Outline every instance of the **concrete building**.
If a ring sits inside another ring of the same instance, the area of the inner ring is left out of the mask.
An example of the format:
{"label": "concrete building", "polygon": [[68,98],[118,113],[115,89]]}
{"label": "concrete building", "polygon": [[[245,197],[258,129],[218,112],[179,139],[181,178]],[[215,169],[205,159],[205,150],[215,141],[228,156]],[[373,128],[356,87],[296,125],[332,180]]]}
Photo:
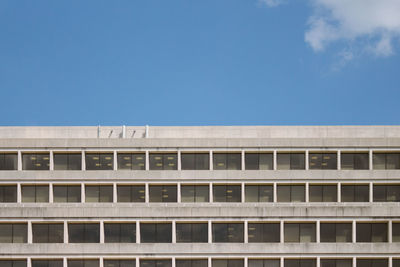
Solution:
{"label": "concrete building", "polygon": [[0,267],[265,267],[400,267],[400,126],[306,126],[174,127],[0,127]]}

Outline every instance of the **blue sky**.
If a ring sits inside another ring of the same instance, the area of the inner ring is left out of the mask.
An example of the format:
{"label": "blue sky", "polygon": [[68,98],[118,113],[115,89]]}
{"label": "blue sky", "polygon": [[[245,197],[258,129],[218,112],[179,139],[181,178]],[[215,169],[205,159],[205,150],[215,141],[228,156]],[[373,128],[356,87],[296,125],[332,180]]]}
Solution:
{"label": "blue sky", "polygon": [[2,0],[0,4],[0,70],[1,114],[0,125],[254,125],[289,125],[400,124],[400,37],[400,19],[396,18],[400,7],[398,0],[382,0],[374,7],[376,0],[352,0],[350,5],[344,0],[303,0],[299,1],[259,0],[212,0],[190,1],[185,0],[107,1],[97,0],[77,1],[14,1]]}

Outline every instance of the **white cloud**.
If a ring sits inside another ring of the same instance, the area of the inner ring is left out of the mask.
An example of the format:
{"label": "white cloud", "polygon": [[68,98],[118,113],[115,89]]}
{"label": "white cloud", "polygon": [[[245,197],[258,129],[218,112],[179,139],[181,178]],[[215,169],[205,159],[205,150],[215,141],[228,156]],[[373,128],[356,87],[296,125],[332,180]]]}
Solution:
{"label": "white cloud", "polygon": [[261,3],[265,4],[269,7],[274,7],[280,5],[282,2],[282,0],[259,0]]}

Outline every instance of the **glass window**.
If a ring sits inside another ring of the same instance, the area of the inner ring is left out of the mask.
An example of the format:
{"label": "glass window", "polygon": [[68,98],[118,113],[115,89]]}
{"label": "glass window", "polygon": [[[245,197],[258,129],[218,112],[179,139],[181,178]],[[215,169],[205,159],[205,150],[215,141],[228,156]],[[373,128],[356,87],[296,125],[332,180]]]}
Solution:
{"label": "glass window", "polygon": [[208,267],[208,260],[206,259],[195,259],[197,260],[189,259],[177,259],[176,262],[176,267]]}
{"label": "glass window", "polygon": [[241,186],[239,185],[213,185],[213,201],[216,202],[241,202]]}
{"label": "glass window", "polygon": [[49,202],[49,186],[47,185],[23,185],[21,186],[22,194],[22,202],[35,202],[39,203],[40,202]]}
{"label": "glass window", "polygon": [[392,241],[395,242],[400,242],[400,223],[396,222],[397,223],[393,222],[392,225]]}
{"label": "glass window", "polygon": [[36,224],[32,224],[33,242],[34,243],[63,243],[64,231],[64,225],[61,223],[54,224],[56,223],[50,224],[38,223]]}
{"label": "glass window", "polygon": [[79,185],[53,185],[53,190],[54,202],[57,203],[80,203],[81,201],[81,186]]}
{"label": "glass window", "polygon": [[172,267],[172,261],[169,259],[162,260],[162,259],[153,260],[149,260],[141,259],[140,262],[140,267]]}
{"label": "glass window", "polygon": [[321,242],[352,242],[352,224],[350,223],[321,223],[320,226],[320,237]]}
{"label": "glass window", "polygon": [[284,226],[284,238],[285,242],[297,242],[304,243],[315,242],[316,231],[315,224],[316,223],[285,223]]}
{"label": "glass window", "polygon": [[356,223],[356,238],[357,242],[387,242],[387,238],[388,234],[387,229],[387,223]]}
{"label": "glass window", "polygon": [[212,267],[243,267],[244,265],[244,260],[242,259],[212,259]]}
{"label": "glass window", "polygon": [[150,170],[177,170],[177,153],[150,153],[149,157],[150,165]]}
{"label": "glass window", "polygon": [[250,243],[275,242],[280,242],[280,224],[278,223],[249,223],[248,226],[248,242]]}
{"label": "glass window", "polygon": [[136,224],[134,223],[104,223],[105,244],[106,243],[135,243],[136,241]]}
{"label": "glass window", "polygon": [[341,156],[341,169],[346,170],[365,170],[369,169],[369,154],[367,153],[342,153]]}
{"label": "glass window", "polygon": [[369,186],[367,185],[342,185],[341,188],[341,202],[369,202]]}
{"label": "glass window", "polygon": [[97,259],[84,259],[86,260],[80,259],[68,259],[67,264],[68,262],[68,267],[99,267],[99,260]]}
{"label": "glass window", "polygon": [[35,153],[31,153],[27,154],[23,154],[22,157],[23,166],[23,170],[49,170],[49,161],[50,157],[49,153],[43,153],[39,154]]}
{"label": "glass window", "polygon": [[85,157],[86,163],[86,170],[113,170],[113,153],[86,153]]}
{"label": "glass window", "polygon": [[393,259],[392,262],[392,267],[400,267],[400,259]]}
{"label": "glass window", "polygon": [[210,169],[209,162],[209,153],[182,153],[181,156],[181,166],[182,170],[208,170]]}
{"label": "glass window", "polygon": [[303,153],[278,153],[277,156],[277,166],[278,170],[304,170],[305,168],[305,154]]}
{"label": "glass window", "polygon": [[310,185],[309,188],[309,201],[312,202],[337,202],[337,186],[335,185]]}
{"label": "glass window", "polygon": [[141,243],[171,243],[172,241],[172,224],[170,223],[140,223],[140,233]]}
{"label": "glass window", "polygon": [[321,259],[320,262],[320,266],[323,267],[352,267],[352,259]]}
{"label": "glass window", "polygon": [[118,202],[145,202],[145,185],[118,185],[117,188],[117,196]]}
{"label": "glass window", "polygon": [[177,223],[176,226],[176,239],[177,243],[207,243],[208,241],[208,224],[206,223]]}
{"label": "glass window", "polygon": [[85,198],[86,198],[85,202],[113,202],[113,186],[111,185],[85,185]]}
{"label": "glass window", "polygon": [[121,170],[145,170],[145,154],[143,153],[118,153],[117,159],[118,165],[118,169]]}
{"label": "glass window", "polygon": [[27,241],[27,224],[25,223],[3,223],[1,224],[0,225],[0,243],[26,243]]}
{"label": "glass window", "polygon": [[212,231],[213,243],[243,243],[244,241],[244,227],[243,223],[212,223]]}
{"label": "glass window", "polygon": [[280,267],[280,260],[278,259],[249,259],[248,262],[248,267]]}
{"label": "glass window", "polygon": [[27,262],[24,258],[24,260],[16,260],[0,259],[0,267],[27,267]]}
{"label": "glass window", "polygon": [[177,186],[175,185],[150,185],[149,188],[149,201],[152,202],[177,202]]}
{"label": "glass window", "polygon": [[277,188],[277,198],[278,202],[305,202],[305,186],[303,185],[278,185]]}
{"label": "glass window", "polygon": [[69,223],[68,226],[69,243],[99,243],[100,241],[100,227],[99,223]]}
{"label": "glass window", "polygon": [[62,259],[48,260],[38,260],[32,259],[32,267],[63,267],[63,261]]}
{"label": "glass window", "polygon": [[316,260],[314,259],[284,259],[284,267],[315,267],[316,265]]}
{"label": "glass window", "polygon": [[82,157],[81,153],[55,153],[54,156],[54,170],[80,170],[82,169],[81,164],[82,166]]}
{"label": "glass window", "polygon": [[271,185],[245,185],[245,201],[248,202],[273,202],[273,186]]}
{"label": "glass window", "polygon": [[17,202],[17,186],[15,185],[3,185],[1,186],[0,187],[0,202],[6,203]]}
{"label": "glass window", "polygon": [[119,260],[121,259],[115,260],[105,259],[103,263],[104,263],[104,267],[136,267],[136,260],[132,259],[133,260]]}
{"label": "glass window", "polygon": [[373,201],[376,202],[400,202],[400,185],[373,185]]}
{"label": "glass window", "polygon": [[386,169],[400,169],[400,153],[373,153],[373,169],[379,170]]}
{"label": "glass window", "polygon": [[214,153],[213,156],[213,166],[214,170],[241,170],[241,153]]}
{"label": "glass window", "polygon": [[388,260],[386,259],[360,259],[358,258],[356,262],[357,263],[356,266],[359,267],[387,267],[388,265]]}
{"label": "glass window", "polygon": [[209,202],[209,186],[207,185],[182,185],[181,188],[181,202]]}
{"label": "glass window", "polygon": [[245,169],[248,170],[272,170],[273,168],[273,154],[271,153],[246,153],[245,156]]}
{"label": "glass window", "polygon": [[0,156],[0,170],[17,170],[17,164],[18,162],[16,153],[1,153]]}
{"label": "glass window", "polygon": [[330,170],[336,170],[337,168],[337,153],[309,153],[309,169]]}

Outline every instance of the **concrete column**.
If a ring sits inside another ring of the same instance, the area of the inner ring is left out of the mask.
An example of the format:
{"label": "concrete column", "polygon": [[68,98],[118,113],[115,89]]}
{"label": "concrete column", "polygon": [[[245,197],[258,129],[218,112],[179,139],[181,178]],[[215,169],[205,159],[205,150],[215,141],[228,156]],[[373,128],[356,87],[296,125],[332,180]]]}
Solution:
{"label": "concrete column", "polygon": [[22,170],[22,154],[20,150],[18,150],[17,161],[17,170],[20,171]]}
{"label": "concrete column", "polygon": [[241,183],[241,202],[244,203],[245,201],[245,183]]}
{"label": "concrete column", "polygon": [[248,220],[244,221],[244,243],[248,243],[248,221],[246,221]]}
{"label": "concrete column", "polygon": [[53,203],[54,198],[53,189],[53,185],[51,182],[49,185],[49,203]]}
{"label": "concrete column", "polygon": [[352,243],[356,243],[356,222],[354,219],[352,222]]}
{"label": "concrete column", "polygon": [[341,170],[341,152],[339,149],[337,152],[337,169],[340,170]]}
{"label": "concrete column", "polygon": [[101,220],[100,223],[100,243],[104,243],[105,238],[104,229],[104,221]]}
{"label": "concrete column", "polygon": [[27,242],[28,244],[32,244],[33,242],[33,238],[32,225],[32,221],[28,220],[30,221],[27,221]]}
{"label": "concrete column", "polygon": [[341,185],[340,181],[337,185],[337,201],[340,202],[341,202]]}
{"label": "concrete column", "polygon": [[277,150],[274,150],[273,153],[273,170],[277,170]]}
{"label": "concrete column", "polygon": [[49,170],[52,171],[54,170],[54,154],[52,150],[50,150],[49,153]]}
{"label": "concrete column", "polygon": [[309,170],[309,150],[306,150],[305,153],[305,170]]}
{"label": "concrete column", "polygon": [[149,203],[149,185],[147,182],[145,185],[145,203]]}
{"label": "concrete column", "polygon": [[371,181],[369,184],[369,202],[373,202],[373,184]]}
{"label": "concrete column", "polygon": [[277,183],[273,183],[273,202],[276,203],[277,201]]}
{"label": "concrete column", "polygon": [[209,160],[210,170],[213,170],[213,152],[214,151],[210,150],[209,155]]}
{"label": "concrete column", "polygon": [[65,257],[63,257],[63,267],[67,267],[68,265],[67,258]]}
{"label": "concrete column", "polygon": [[208,257],[208,267],[212,267],[212,261],[211,257]]}
{"label": "concrete column", "polygon": [[81,183],[81,203],[85,203],[85,184],[83,183]]}
{"label": "concrete column", "polygon": [[284,267],[284,259],[282,256],[280,259],[280,267]]}
{"label": "concrete column", "polygon": [[68,225],[67,221],[64,221],[63,225],[64,233],[64,242],[62,243],[67,243],[69,242],[68,238],[69,240],[68,231]]}
{"label": "concrete column", "polygon": [[208,243],[212,243],[212,224],[210,220],[208,222]]}
{"label": "concrete column", "polygon": [[100,256],[99,259],[99,267],[103,267],[104,265],[104,260],[102,256]]}
{"label": "concrete column", "polygon": [[117,203],[117,183],[113,183],[113,203]]}
{"label": "concrete column", "polygon": [[175,267],[176,265],[176,258],[173,256],[171,259],[172,262],[170,263],[172,264],[171,267]]}
{"label": "concrete column", "polygon": [[316,267],[320,267],[320,257],[317,257],[316,262]]}
{"label": "concrete column", "polygon": [[245,152],[243,149],[241,152],[241,170],[245,170]]}
{"label": "concrete column", "polygon": [[27,267],[31,267],[32,265],[32,261],[31,257],[28,257],[27,260]]}
{"label": "concrete column", "polygon": [[357,265],[356,257],[353,257],[353,267],[356,267]]}
{"label": "concrete column", "polygon": [[138,257],[136,257],[136,267],[140,267],[140,262]]}
{"label": "concrete column", "polygon": [[318,219],[316,222],[316,243],[320,243],[320,222]]}
{"label": "concrete column", "polygon": [[136,243],[140,244],[138,243],[140,243],[140,225],[139,221],[136,221]]}
{"label": "concrete column", "polygon": [[113,170],[117,170],[118,168],[117,156],[117,152],[115,149],[113,152]]}
{"label": "concrete column", "polygon": [[393,257],[390,256],[388,259],[388,267],[392,267],[393,265]]}
{"label": "concrete column", "polygon": [[371,150],[369,150],[369,170],[373,170],[373,151]]}
{"label": "concrete column", "polygon": [[305,184],[305,202],[308,203],[309,201],[309,184],[307,181]]}
{"label": "concrete column", "polygon": [[181,203],[181,183],[177,183],[177,203]]}
{"label": "concrete column", "polygon": [[19,182],[17,185],[17,203],[21,203],[22,201],[22,194],[21,185]]}
{"label": "concrete column", "polygon": [[282,221],[284,220],[280,221],[280,243],[284,243],[284,221]]}
{"label": "concrete column", "polygon": [[181,152],[179,149],[177,152],[177,170],[181,170],[182,169],[181,162]]}
{"label": "concrete column", "polygon": [[392,220],[388,221],[388,242],[391,243],[392,243]]}
{"label": "concrete column", "polygon": [[172,221],[172,243],[176,243],[176,221]]}
{"label": "concrete column", "polygon": [[248,267],[248,257],[246,257],[248,256],[244,257],[244,267]]}
{"label": "concrete column", "polygon": [[82,170],[86,170],[86,166],[85,155],[86,154],[84,150],[82,150],[81,154],[82,156],[82,160],[81,158],[82,162],[81,160]]}
{"label": "concrete column", "polygon": [[145,170],[148,170],[146,171],[150,170],[149,165],[149,160],[150,162],[149,157],[149,152],[147,149],[145,152]]}
{"label": "concrete column", "polygon": [[209,195],[210,203],[213,203],[213,183],[209,183]]}

